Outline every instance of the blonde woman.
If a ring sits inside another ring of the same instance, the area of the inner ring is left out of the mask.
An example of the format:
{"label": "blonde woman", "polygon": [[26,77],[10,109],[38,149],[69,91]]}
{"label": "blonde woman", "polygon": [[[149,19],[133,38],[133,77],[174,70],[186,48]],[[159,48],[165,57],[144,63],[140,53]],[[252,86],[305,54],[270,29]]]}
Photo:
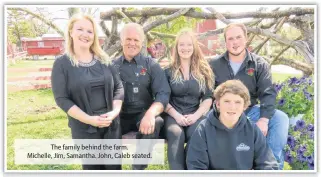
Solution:
{"label": "blonde woman", "polygon": [[168,141],[168,155],[169,165],[171,170],[182,170],[186,169],[184,143],[187,142],[187,148],[188,146],[188,141],[199,123],[203,119],[203,115],[208,112],[212,104],[212,94],[214,83],[214,75],[208,63],[204,58],[197,41],[191,30],[183,29],[177,36],[174,46],[172,58],[170,66],[165,71],[166,76],[171,88],[171,94],[169,103],[166,108],[165,112],[167,113],[165,120],[165,134]]}
{"label": "blonde woman", "polygon": [[[68,124],[71,129],[71,134],[73,139],[121,139],[120,123],[118,115],[119,114],[124,96],[123,86],[118,74],[110,64],[110,60],[100,47],[97,34],[97,28],[92,17],[78,14],[72,17],[69,22],[66,34],[66,53],[54,62],[51,79],[52,83],[52,88],[56,103],[68,116]],[[83,170],[120,170],[122,165],[83,165]]]}

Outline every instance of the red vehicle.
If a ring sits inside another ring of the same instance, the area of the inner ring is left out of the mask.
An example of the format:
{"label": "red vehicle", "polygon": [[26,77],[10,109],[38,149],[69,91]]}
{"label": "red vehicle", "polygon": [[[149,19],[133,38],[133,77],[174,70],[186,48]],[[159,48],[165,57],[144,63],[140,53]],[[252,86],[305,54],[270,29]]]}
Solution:
{"label": "red vehicle", "polygon": [[50,55],[54,55],[55,57],[56,58],[62,54],[62,48],[58,47],[53,47],[48,46],[44,47],[31,47],[27,48],[27,53],[29,56],[33,56],[33,59],[37,59],[40,57],[38,56]]}

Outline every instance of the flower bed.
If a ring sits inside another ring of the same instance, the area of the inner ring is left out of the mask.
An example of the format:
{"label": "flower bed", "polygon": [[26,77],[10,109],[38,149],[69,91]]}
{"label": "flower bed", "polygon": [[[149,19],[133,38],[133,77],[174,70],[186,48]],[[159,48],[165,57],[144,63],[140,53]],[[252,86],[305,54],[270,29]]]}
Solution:
{"label": "flower bed", "polygon": [[314,87],[313,76],[308,77],[297,78],[293,77],[282,83],[277,83],[273,85],[278,93],[277,100],[277,109],[281,110],[288,114],[290,121],[290,125],[285,154],[285,161],[289,163],[293,170],[314,170]]}

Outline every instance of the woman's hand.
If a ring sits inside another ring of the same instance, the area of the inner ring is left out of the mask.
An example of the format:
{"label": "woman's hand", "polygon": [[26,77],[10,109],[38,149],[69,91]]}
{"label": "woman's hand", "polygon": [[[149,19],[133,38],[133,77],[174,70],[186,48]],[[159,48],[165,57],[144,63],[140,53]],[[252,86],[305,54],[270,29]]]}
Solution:
{"label": "woman's hand", "polygon": [[183,115],[178,113],[178,115],[174,118],[179,125],[182,126],[188,126],[188,124],[187,120]]}
{"label": "woman's hand", "polygon": [[112,119],[108,118],[109,117],[93,116],[89,116],[89,124],[95,127],[97,127],[101,128],[110,126],[111,122],[112,124]]}
{"label": "woman's hand", "polygon": [[184,117],[185,117],[187,122],[187,126],[189,126],[195,123],[200,117],[195,114],[187,114],[189,115],[184,115]]}

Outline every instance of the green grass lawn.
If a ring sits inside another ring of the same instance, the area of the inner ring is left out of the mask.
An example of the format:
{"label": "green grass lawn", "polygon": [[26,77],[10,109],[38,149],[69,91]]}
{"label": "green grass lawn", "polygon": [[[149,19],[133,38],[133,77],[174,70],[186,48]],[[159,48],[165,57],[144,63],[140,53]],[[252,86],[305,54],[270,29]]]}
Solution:
{"label": "green grass lawn", "polygon": [[[43,89],[39,90],[23,91],[8,94],[7,97],[7,170],[81,170],[81,165],[15,165],[14,160],[14,148],[13,144],[15,139],[70,139],[71,137],[70,130],[67,124],[67,118],[65,113],[61,109],[56,106],[51,89]],[[167,158],[167,148],[165,148],[165,165],[150,165],[147,170],[168,170],[169,168]],[[281,81],[293,75],[273,74],[273,79]],[[124,170],[130,170],[130,165],[123,165]],[[289,170],[292,168],[285,162],[285,170]]]}
{"label": "green grass lawn", "polygon": [[[70,139],[71,135],[70,130],[67,124],[67,119],[66,114],[57,107],[54,101],[51,89],[40,89],[42,90],[22,91],[8,94],[7,99],[7,169],[10,170],[80,170],[82,169],[80,165],[15,165],[14,160],[14,148],[13,144],[15,139]],[[165,165],[150,165],[147,170],[163,170],[168,169],[168,164],[167,161]],[[123,170],[130,170],[132,166],[128,165],[123,165]]]}
{"label": "green grass lawn", "polygon": [[51,89],[44,89],[42,90],[24,91],[8,94],[7,99],[7,170],[64,170],[81,169],[80,165],[15,165],[14,160],[14,149],[13,144],[15,139],[68,139],[71,137],[69,129],[67,125],[67,119],[65,113],[56,107],[53,97]]}

